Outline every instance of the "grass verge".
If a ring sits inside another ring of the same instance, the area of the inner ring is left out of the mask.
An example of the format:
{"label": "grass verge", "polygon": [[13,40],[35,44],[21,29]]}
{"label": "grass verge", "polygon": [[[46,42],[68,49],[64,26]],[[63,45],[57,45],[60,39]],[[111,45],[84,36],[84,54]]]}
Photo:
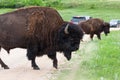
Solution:
{"label": "grass verge", "polygon": [[[54,80],[85,80],[120,80],[120,37],[119,35],[120,31],[112,31],[107,37],[103,35],[102,36],[102,40],[97,40],[99,39],[95,38],[94,41],[90,41],[86,43],[87,42],[82,43],[81,46],[80,50],[76,52],[76,57],[74,57],[70,63],[70,65],[65,69],[56,73],[57,74],[59,74]],[[62,66],[66,66],[67,65],[64,65]],[[68,68],[69,66],[69,69],[66,69]]]}

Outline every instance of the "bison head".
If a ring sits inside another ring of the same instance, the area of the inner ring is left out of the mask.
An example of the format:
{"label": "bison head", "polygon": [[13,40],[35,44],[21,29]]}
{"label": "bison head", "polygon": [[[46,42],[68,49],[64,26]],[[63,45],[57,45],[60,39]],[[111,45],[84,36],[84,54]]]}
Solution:
{"label": "bison head", "polygon": [[72,51],[75,51],[79,49],[80,41],[81,40],[83,36],[83,32],[82,32],[81,28],[74,24],[69,23],[65,23],[65,25],[64,23],[58,33],[58,36],[60,37],[58,37],[59,51],[62,51],[63,52],[65,57],[69,60],[71,59],[71,55]]}
{"label": "bison head", "polygon": [[110,33],[110,24],[106,22],[104,24],[103,30],[106,36],[107,36],[108,33]]}

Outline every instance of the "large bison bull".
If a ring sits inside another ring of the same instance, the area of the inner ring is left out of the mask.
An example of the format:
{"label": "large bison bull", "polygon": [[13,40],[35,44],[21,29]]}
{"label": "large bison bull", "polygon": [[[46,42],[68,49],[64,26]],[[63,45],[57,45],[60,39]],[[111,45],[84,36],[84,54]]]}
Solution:
{"label": "large bison bull", "polygon": [[103,20],[97,18],[93,18],[91,19],[90,19],[86,21],[81,22],[78,24],[83,30],[85,34],[90,34],[90,37],[93,41],[93,37],[95,33],[96,34],[99,40],[100,38],[101,40],[101,35],[100,37],[101,32],[104,32],[106,36],[109,32],[110,34],[109,28],[110,30],[110,26],[109,23],[103,21]]}
{"label": "large bison bull", "polygon": [[[64,56],[69,60],[71,59],[71,55],[72,51],[74,51],[78,50],[80,42],[80,39],[82,39],[83,35],[81,28],[76,25],[69,23],[63,20],[57,11],[51,8],[45,7],[30,7],[28,8],[23,8],[15,11],[0,15],[0,48],[4,48],[9,54],[10,49],[17,48],[23,48],[27,49],[27,56],[30,61],[31,59],[31,62],[33,69],[39,69],[35,61],[36,56],[41,56],[45,54],[50,58],[53,60],[53,65],[56,69],[57,67],[57,62],[56,53],[57,51],[62,52],[63,52]],[[7,69],[9,68],[0,58],[0,62],[1,66]]]}

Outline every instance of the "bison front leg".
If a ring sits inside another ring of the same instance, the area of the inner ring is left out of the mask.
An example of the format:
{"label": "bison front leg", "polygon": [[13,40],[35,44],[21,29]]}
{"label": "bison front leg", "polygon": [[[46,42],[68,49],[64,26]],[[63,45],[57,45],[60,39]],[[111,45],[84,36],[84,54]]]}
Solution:
{"label": "bison front leg", "polygon": [[55,53],[49,54],[48,53],[48,57],[52,59],[53,61],[53,67],[55,67],[57,69],[58,64],[56,63],[58,62],[56,56],[56,51]]}
{"label": "bison front leg", "polygon": [[102,40],[101,39],[100,33],[99,32],[97,35],[98,39]]}
{"label": "bison front leg", "polygon": [[33,60],[32,58],[32,62],[31,62],[33,69],[37,70],[41,70],[40,69],[37,65],[35,61],[35,56]]}
{"label": "bison front leg", "polygon": [[40,69],[37,65],[35,61],[36,55],[38,52],[37,46],[29,46],[27,49],[27,56],[30,61],[31,59],[31,64],[33,68],[33,69],[38,70]]}
{"label": "bison front leg", "polygon": [[94,34],[95,33],[91,33],[90,36],[91,40],[93,40]]}

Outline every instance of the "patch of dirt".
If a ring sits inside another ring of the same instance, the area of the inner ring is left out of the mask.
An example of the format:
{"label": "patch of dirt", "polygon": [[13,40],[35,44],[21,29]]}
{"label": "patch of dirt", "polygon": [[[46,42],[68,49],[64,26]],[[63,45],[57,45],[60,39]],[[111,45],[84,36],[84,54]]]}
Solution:
{"label": "patch of dirt", "polygon": [[[11,50],[10,54],[6,54],[8,53],[6,51],[2,49],[1,53],[0,51],[0,56],[5,63],[11,68],[6,70],[4,70],[1,66],[0,69],[0,80],[49,80],[49,79],[51,76],[53,71],[56,70],[52,65],[53,65],[52,60],[50,59],[45,55],[41,57],[38,57],[36,60],[37,63],[40,68],[40,70],[33,70],[31,66],[31,62],[27,60],[26,54],[26,50],[24,49],[18,49],[20,48]],[[65,63],[63,62],[66,61],[66,60],[62,53],[58,53],[57,55],[58,61],[58,69],[60,65]]]}

